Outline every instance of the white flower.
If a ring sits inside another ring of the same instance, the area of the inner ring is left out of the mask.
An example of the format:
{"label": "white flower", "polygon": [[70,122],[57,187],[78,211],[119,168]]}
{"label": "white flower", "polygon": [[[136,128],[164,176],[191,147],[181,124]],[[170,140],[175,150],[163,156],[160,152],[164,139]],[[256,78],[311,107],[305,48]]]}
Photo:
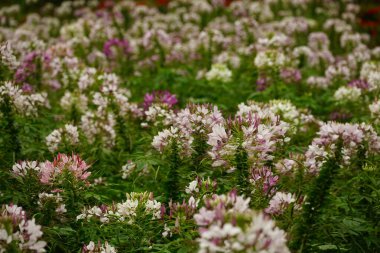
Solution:
{"label": "white flower", "polygon": [[131,218],[131,219],[136,216],[137,216],[136,212],[139,202],[140,201],[136,200],[127,199],[125,202],[117,204],[117,213],[124,217]]}
{"label": "white flower", "polygon": [[196,209],[198,205],[199,201],[200,200],[196,200],[193,196],[191,196],[188,201],[188,205],[194,209]]}
{"label": "white flower", "polygon": [[93,241],[89,241],[91,242],[86,246],[87,250],[93,251],[95,248],[95,243]]}
{"label": "white flower", "polygon": [[255,66],[260,69],[269,68],[274,68],[284,66],[286,62],[286,58],[284,54],[281,52],[272,50],[269,50],[265,51],[260,51],[256,56],[254,62]]}
{"label": "white flower", "polygon": [[59,213],[66,213],[67,211],[65,204],[61,204],[57,209],[56,207],[56,212]]}
{"label": "white flower", "polygon": [[172,235],[171,229],[168,227],[166,223],[164,225],[164,232],[162,232],[162,236],[166,238],[167,236],[171,237]]}
{"label": "white flower", "polygon": [[19,176],[26,176],[29,170],[34,170],[38,172],[40,169],[38,166],[38,165],[37,161],[22,161],[21,163],[17,163],[13,165],[12,169],[12,173]]}
{"label": "white flower", "polygon": [[368,78],[368,82],[370,86],[370,90],[379,89],[380,87],[380,68],[378,71],[374,71],[369,73]]}
{"label": "white flower", "polygon": [[7,66],[11,69],[16,69],[19,64],[14,54],[12,49],[11,44],[8,40],[0,45],[0,49],[1,61],[3,64]]}
{"label": "white flower", "polygon": [[45,138],[46,140],[46,144],[50,152],[55,152],[57,150],[60,143],[62,139],[62,136],[60,130],[57,130],[57,129],[52,132]]}
{"label": "white flower", "polygon": [[14,107],[19,114],[26,116],[33,116],[37,115],[38,108],[43,106],[50,107],[48,102],[46,93],[35,93],[28,95],[23,94],[22,90],[17,86],[16,86],[11,82],[5,82],[0,88],[0,103],[3,101],[4,97],[9,97],[10,101],[9,101]]}
{"label": "white flower", "polygon": [[231,81],[232,75],[232,73],[225,64],[213,64],[210,71],[208,71],[205,75],[206,79],[209,81],[216,81],[227,82]]}
{"label": "white flower", "polygon": [[265,209],[266,212],[272,214],[282,214],[288,206],[296,201],[295,196],[290,193],[278,192],[276,192],[276,193],[272,198],[269,203],[269,207]]}
{"label": "white flower", "polygon": [[131,161],[127,161],[129,162],[123,166],[122,167],[122,178],[125,179],[127,178],[132,174],[136,167],[136,164]]}
{"label": "white flower", "polygon": [[196,180],[193,181],[188,184],[190,185],[186,187],[185,192],[188,194],[190,194],[194,192],[197,193],[199,192],[199,189],[197,188],[198,184],[198,181]]}
{"label": "white flower", "polygon": [[100,244],[100,241],[98,245],[96,244],[92,241],[90,241],[88,245],[85,246],[85,248],[86,252],[93,253],[115,253],[117,252],[115,248],[107,242],[103,243],[105,244]]}
{"label": "white flower", "polygon": [[76,217],[77,222],[79,220],[85,219],[86,218],[86,214],[84,213],[80,214]]}
{"label": "white flower", "polygon": [[371,104],[369,105],[369,109],[371,113],[372,118],[374,119],[376,123],[380,122],[380,100],[376,100],[378,101],[375,101]]}
{"label": "white flower", "polygon": [[66,90],[60,101],[60,104],[63,109],[67,111],[68,111],[72,110],[73,106],[81,112],[83,112],[82,113],[86,111],[88,107],[88,99],[86,95],[82,94],[72,93]]}
{"label": "white flower", "polygon": [[12,235],[8,235],[7,231],[4,229],[0,229],[0,241],[4,241],[8,244],[10,244],[12,241]]}
{"label": "white flower", "polygon": [[153,219],[157,219],[161,218],[161,203],[155,200],[148,200],[146,203],[145,207],[147,212],[153,214]]}
{"label": "white flower", "polygon": [[70,124],[66,124],[64,128],[65,132],[65,136],[68,141],[72,144],[77,144],[79,141],[79,136],[78,129],[77,127]]}
{"label": "white flower", "polygon": [[227,140],[228,138],[225,128],[221,125],[214,125],[212,128],[212,133],[208,134],[208,140],[207,144],[212,145],[210,146],[216,147]]}
{"label": "white flower", "polygon": [[350,101],[357,101],[361,95],[361,89],[360,89],[356,87],[348,87],[342,86],[336,91],[334,95],[334,99],[339,102]]}
{"label": "white flower", "polygon": [[101,248],[101,253],[115,253],[117,252],[115,248],[111,245],[107,243],[109,242],[105,242],[104,246],[102,247]]}
{"label": "white flower", "polygon": [[64,140],[68,141],[66,142],[72,145],[75,145],[79,143],[79,136],[78,129],[77,127],[70,124],[66,124],[63,128],[56,129],[45,138],[46,140],[46,144],[50,152],[54,152],[58,150],[59,146],[59,144]]}

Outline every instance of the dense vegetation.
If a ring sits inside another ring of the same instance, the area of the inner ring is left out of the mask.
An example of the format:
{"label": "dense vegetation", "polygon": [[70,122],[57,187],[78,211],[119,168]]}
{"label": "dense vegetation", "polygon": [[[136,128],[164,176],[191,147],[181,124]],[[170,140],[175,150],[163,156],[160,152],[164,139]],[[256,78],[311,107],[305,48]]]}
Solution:
{"label": "dense vegetation", "polygon": [[2,6],[0,12],[0,252],[257,252],[264,253],[309,252],[380,252],[380,100],[380,48],[358,25],[360,7],[350,0],[267,0],[263,1],[185,0],[148,2],[80,0],[49,3],[30,0]]}

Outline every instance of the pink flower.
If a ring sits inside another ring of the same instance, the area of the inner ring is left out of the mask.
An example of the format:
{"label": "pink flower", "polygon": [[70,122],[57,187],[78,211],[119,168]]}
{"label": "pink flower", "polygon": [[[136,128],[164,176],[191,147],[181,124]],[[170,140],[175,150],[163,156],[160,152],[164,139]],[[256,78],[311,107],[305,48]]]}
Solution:
{"label": "pink flower", "polygon": [[261,167],[263,168],[256,169],[252,169],[252,179],[251,181],[256,185],[260,187],[262,187],[262,191],[266,194],[275,192],[275,187],[279,179],[279,177],[274,175],[272,171],[267,167]]}
{"label": "pink flower", "polygon": [[115,38],[113,39],[111,39],[106,42],[105,43],[103,47],[103,52],[106,56],[108,58],[113,58],[115,57],[115,53],[112,49],[113,47],[120,48],[125,55],[129,54],[132,50],[128,41]]}
{"label": "pink flower", "polygon": [[265,212],[269,214],[282,214],[290,204],[295,202],[296,200],[295,196],[290,193],[278,192],[276,192],[276,193],[272,198],[269,203],[269,207],[265,209]]}
{"label": "pink flower", "polygon": [[327,158],[333,155],[337,149],[338,145],[337,145],[341,140],[342,146],[340,151],[343,159],[343,164],[349,165],[352,158],[358,154],[359,147],[366,148],[365,156],[372,154],[378,154],[380,151],[380,138],[372,127],[364,123],[360,124],[344,124],[333,122],[329,122],[322,125],[318,134],[319,136],[315,138],[307,151],[305,155],[306,159],[305,164],[309,169],[309,172],[314,174],[318,173]]}
{"label": "pink flower", "polygon": [[[6,239],[6,244],[1,244],[0,248],[1,252],[13,252],[14,248],[8,246],[12,241],[16,241],[21,253],[22,252],[35,252],[39,253],[45,251],[46,242],[39,240],[43,234],[41,230],[41,226],[36,224],[34,218],[29,221],[26,217],[25,211],[23,211],[21,207],[12,204],[4,206],[0,209],[0,228],[4,228],[4,223],[6,229],[0,229],[0,241]],[[13,225],[9,226],[9,221],[11,221]]]}
{"label": "pink flower", "polygon": [[40,177],[40,181],[45,184],[48,184],[61,174],[66,170],[72,173],[75,178],[85,181],[89,177],[91,173],[86,171],[90,166],[77,155],[73,154],[70,157],[65,154],[58,154],[56,158],[55,158],[53,162],[47,161],[41,164]]}
{"label": "pink flower", "polygon": [[168,91],[155,91],[151,93],[146,93],[144,99],[144,107],[146,111],[153,103],[167,104],[166,105],[170,108],[179,102],[178,101],[176,97],[176,95],[172,94]]}

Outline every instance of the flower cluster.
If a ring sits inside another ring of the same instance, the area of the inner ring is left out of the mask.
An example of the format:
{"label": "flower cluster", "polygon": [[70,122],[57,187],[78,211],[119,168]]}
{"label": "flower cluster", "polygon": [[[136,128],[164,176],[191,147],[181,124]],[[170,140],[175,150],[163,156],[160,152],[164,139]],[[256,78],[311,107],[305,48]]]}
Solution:
{"label": "flower cluster", "polygon": [[266,115],[254,114],[248,113],[248,115],[243,117],[238,114],[234,120],[228,122],[227,126],[219,125],[213,126],[212,131],[208,136],[208,140],[207,142],[211,147],[209,154],[213,160],[212,167],[223,166],[232,169],[233,165],[231,163],[238,147],[241,146],[247,153],[250,164],[258,166],[269,160],[273,160],[273,153],[278,146],[290,140],[286,135],[287,131],[289,130],[289,126],[286,122],[282,121],[273,113]]}
{"label": "flower cluster", "polygon": [[257,213],[249,208],[249,203],[250,199],[245,199],[232,191],[227,195],[214,195],[210,198],[205,199],[205,206],[200,209],[198,213],[193,216],[199,228],[200,236],[198,240],[200,249],[199,252],[244,252],[291,252],[287,249],[286,242],[286,236],[283,230],[276,227],[274,222],[261,213]]}
{"label": "flower cluster", "polygon": [[20,206],[12,204],[3,206],[0,210],[0,252],[9,252],[13,250],[17,249],[21,252],[46,252],[45,247],[47,242],[40,240],[43,234],[41,230],[41,226],[36,224],[34,219],[27,219],[25,211],[24,212]]}
{"label": "flower cluster", "polygon": [[[266,213],[274,215],[279,215],[284,213],[284,212],[291,204],[296,202],[296,198],[295,198],[294,194],[282,192],[276,192],[276,193],[271,199],[269,203],[269,205],[265,210]],[[294,205],[295,209],[300,209],[300,205]]]}
{"label": "flower cluster", "polygon": [[191,195],[192,196],[201,196],[207,193],[211,193],[215,191],[216,191],[217,185],[217,184],[216,180],[211,181],[210,177],[206,179],[198,177],[195,180],[191,181],[187,187],[186,186],[185,191],[186,193]]}
{"label": "flower cluster", "polygon": [[[311,213],[309,224],[318,221],[319,209],[327,207],[321,200],[349,177],[359,178],[379,163],[380,147],[379,127],[380,119],[380,51],[374,31],[370,35],[358,28],[357,22],[362,22],[361,1],[347,0],[324,1],[306,0],[170,0],[127,1],[97,0],[57,1],[53,4],[37,0],[26,0],[0,6],[0,155],[1,165],[12,167],[11,174],[0,170],[0,197],[23,206],[27,213],[46,228],[49,247],[41,240],[41,229],[33,220],[27,220],[19,207],[11,205],[2,208],[0,220],[0,252],[78,251],[78,241],[83,244],[82,252],[128,252],[144,251],[233,252],[288,252],[285,232],[279,229],[269,217],[275,218],[289,234],[289,246],[312,252],[332,247],[373,252],[372,229],[357,232],[355,225],[349,236],[360,236],[368,242],[362,249],[361,240],[336,239],[335,226],[329,226],[326,232],[317,223],[309,225],[320,235],[297,242],[297,225],[309,219],[299,219],[300,210]],[[345,171],[321,180],[337,167],[327,167],[331,162],[338,162]],[[93,169],[97,178],[91,178],[90,165],[73,152],[94,162]],[[54,160],[31,161],[58,153]],[[126,189],[142,192],[128,194],[125,200],[120,199]],[[350,187],[343,187],[333,198],[337,198]],[[237,196],[237,191],[250,197]],[[305,195],[311,200],[304,204]],[[154,199],[152,191],[160,195]],[[351,240],[359,245],[349,245]]]}
{"label": "flower cluster", "polygon": [[133,161],[129,161],[124,165],[122,167],[122,177],[123,179],[127,179],[135,170],[136,169],[136,165]]}
{"label": "flower cluster", "polygon": [[290,156],[289,158],[285,158],[278,161],[275,166],[277,172],[283,174],[291,174],[295,172],[299,169],[302,164],[303,163],[299,162],[304,160],[304,155],[302,154],[290,154]]}
{"label": "flower cluster", "polygon": [[261,117],[266,118],[279,116],[281,120],[289,124],[295,133],[299,129],[305,131],[307,130],[307,125],[316,121],[313,116],[306,110],[296,108],[290,101],[286,100],[272,100],[267,103],[260,103],[253,101],[249,101],[246,103],[242,103],[238,105],[238,110],[236,115],[242,117],[246,117],[250,114],[257,114]]}
{"label": "flower cluster", "polygon": [[0,88],[0,103],[11,103],[14,107],[17,112],[23,115],[28,116],[32,116],[38,114],[38,107],[48,107],[47,93],[35,93],[29,94],[18,87],[11,82],[5,82]]}
{"label": "flower cluster", "polygon": [[369,89],[372,90],[378,90],[380,87],[380,63],[371,61],[364,63],[360,71],[360,76],[362,79],[367,81],[369,85]]}
{"label": "flower cluster", "polygon": [[345,86],[341,87],[336,91],[334,95],[334,99],[338,102],[354,102],[358,100],[360,98],[361,94],[361,89],[356,87],[343,87]]}
{"label": "flower cluster", "polygon": [[375,120],[375,123],[379,123],[380,121],[380,101],[378,100],[375,101],[371,104],[369,105],[369,109],[371,113],[372,118]]}
{"label": "flower cluster", "polygon": [[144,99],[144,108],[146,109],[150,107],[153,103],[156,104],[163,104],[169,107],[169,108],[175,105],[178,101],[175,95],[174,95],[167,91],[155,91],[157,92],[149,93],[145,94]]}
{"label": "flower cluster", "polygon": [[341,154],[345,165],[349,165],[351,160],[359,153],[360,149],[364,150],[365,157],[358,157],[362,159],[372,154],[380,153],[380,138],[371,126],[364,124],[344,124],[332,122],[329,122],[322,125],[318,133],[318,137],[315,138],[305,154],[306,158],[305,164],[308,168],[310,173],[318,173],[324,163],[328,157],[332,156],[339,147],[341,148]]}
{"label": "flower cluster", "polygon": [[213,66],[212,64],[211,70],[206,73],[205,76],[207,80],[212,81],[228,82],[231,81],[232,73],[225,64],[214,64]]}
{"label": "flower cluster", "polygon": [[47,161],[39,163],[35,161],[25,161],[15,164],[12,169],[12,173],[16,176],[23,177],[27,176],[30,173],[36,173],[39,179],[42,184],[54,184],[58,180],[62,180],[63,174],[67,173],[77,180],[81,181],[85,181],[92,173],[87,171],[90,166],[83,160],[77,155],[73,154],[69,156],[65,154],[58,154],[53,161]]}
{"label": "flower cluster", "polygon": [[275,186],[276,186],[279,179],[279,177],[273,174],[273,172],[267,167],[263,167],[261,168],[255,169],[257,168],[251,169],[251,176],[250,180],[251,182],[255,187],[255,188],[259,189],[266,195],[272,194],[276,191]]}
{"label": "flower cluster", "polygon": [[48,205],[53,204],[55,208],[55,212],[58,214],[62,214],[67,212],[66,206],[63,202],[63,199],[59,192],[58,190],[58,192],[54,192],[50,193],[43,192],[38,195],[39,199],[38,204],[42,209],[45,205]]}
{"label": "flower cluster", "polygon": [[79,141],[79,135],[77,127],[70,124],[66,124],[63,128],[57,129],[55,130],[46,137],[46,144],[50,152],[54,152],[58,150],[59,146],[62,142],[67,143],[71,145],[76,145]]}
{"label": "flower cluster", "polygon": [[100,241],[96,244],[92,241],[90,241],[88,245],[84,245],[82,249],[82,253],[116,253],[117,251],[114,247],[107,242],[106,241],[103,245]]}
{"label": "flower cluster", "polygon": [[123,202],[110,205],[111,206],[104,205],[98,206],[94,206],[90,208],[85,208],[80,215],[77,216],[77,220],[85,220],[89,221],[92,219],[98,220],[102,223],[109,223],[110,221],[114,221],[127,222],[128,224],[132,224],[138,215],[151,216],[153,220],[161,218],[161,203],[154,199],[152,193],[145,192],[143,193],[133,193],[127,193],[127,200]]}
{"label": "flower cluster", "polygon": [[0,45],[1,63],[11,69],[15,69],[18,67],[19,63],[16,58],[14,54],[10,43],[9,42],[5,42]]}

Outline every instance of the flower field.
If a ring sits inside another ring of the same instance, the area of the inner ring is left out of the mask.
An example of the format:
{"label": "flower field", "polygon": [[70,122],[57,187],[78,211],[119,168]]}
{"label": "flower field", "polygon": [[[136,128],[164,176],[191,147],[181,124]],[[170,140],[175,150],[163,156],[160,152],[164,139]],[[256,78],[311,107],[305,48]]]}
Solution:
{"label": "flower field", "polygon": [[[264,253],[315,252],[351,252],[380,253],[380,46],[376,37],[378,20],[364,20],[360,5],[350,0],[204,0],[140,1],[124,0],[106,1],[94,0],[56,1],[22,0],[0,6],[0,252],[93,252]],[[368,12],[376,16],[377,8]]]}

